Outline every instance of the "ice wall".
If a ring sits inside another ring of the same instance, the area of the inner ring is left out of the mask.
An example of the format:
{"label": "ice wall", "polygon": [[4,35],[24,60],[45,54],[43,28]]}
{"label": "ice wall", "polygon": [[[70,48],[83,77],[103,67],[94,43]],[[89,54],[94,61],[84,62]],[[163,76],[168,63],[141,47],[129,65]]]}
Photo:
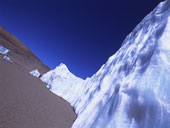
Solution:
{"label": "ice wall", "polygon": [[[61,92],[56,92],[51,89],[54,93],[66,99],[75,109],[78,116],[73,125],[72,128],[169,128],[170,124],[170,0],[161,3],[148,15],[141,22],[126,38],[123,43],[121,48],[112,56],[108,60],[97,73],[87,80],[78,84],[74,84],[72,79],[68,78],[66,83],[61,75],[63,82],[55,78],[47,77],[48,81],[48,87],[52,86],[58,88]],[[71,92],[78,93],[81,90],[79,94],[73,96]],[[69,100],[74,98],[74,102]],[[70,87],[70,82],[73,83]],[[75,87],[80,89],[76,90]],[[68,98],[65,98],[66,94]]]}

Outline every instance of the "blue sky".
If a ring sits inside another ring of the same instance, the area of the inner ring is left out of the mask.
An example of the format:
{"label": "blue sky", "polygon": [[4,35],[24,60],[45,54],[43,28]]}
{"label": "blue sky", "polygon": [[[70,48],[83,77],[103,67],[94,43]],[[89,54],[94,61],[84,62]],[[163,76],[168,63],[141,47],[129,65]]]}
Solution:
{"label": "blue sky", "polygon": [[161,0],[140,0],[142,1],[134,0],[123,1],[105,0],[23,0],[1,0],[0,5],[0,24],[24,43],[47,65],[52,69],[54,68],[62,62],[66,64],[71,72],[76,75],[83,78],[89,77],[95,73],[107,60],[113,54],[120,48],[121,44],[125,38],[134,28]]}

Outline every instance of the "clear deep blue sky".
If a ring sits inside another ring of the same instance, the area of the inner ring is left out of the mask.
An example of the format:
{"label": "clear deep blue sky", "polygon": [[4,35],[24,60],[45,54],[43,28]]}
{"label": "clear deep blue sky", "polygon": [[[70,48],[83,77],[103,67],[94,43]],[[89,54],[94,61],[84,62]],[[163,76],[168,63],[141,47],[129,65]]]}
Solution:
{"label": "clear deep blue sky", "polygon": [[47,65],[52,69],[54,68],[62,62],[66,64],[72,73],[80,77],[84,78],[88,77],[92,75],[106,62],[108,58],[112,55],[120,48],[121,44],[125,38],[134,28],[161,0],[0,0],[0,24],[24,43]]}

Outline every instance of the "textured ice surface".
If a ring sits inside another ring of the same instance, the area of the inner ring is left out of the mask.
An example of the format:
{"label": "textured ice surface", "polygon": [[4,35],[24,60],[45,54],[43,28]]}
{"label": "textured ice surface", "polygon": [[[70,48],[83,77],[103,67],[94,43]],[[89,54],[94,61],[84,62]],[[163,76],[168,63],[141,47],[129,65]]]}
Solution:
{"label": "textured ice surface", "polygon": [[40,77],[40,74],[38,70],[37,69],[30,72],[31,75],[36,77]]}
{"label": "textured ice surface", "polygon": [[0,53],[5,55],[6,54],[10,51],[4,47],[0,45]]}
{"label": "textured ice surface", "polygon": [[63,97],[66,100],[71,103],[72,107],[73,106],[77,103],[77,99],[81,96],[83,90],[83,86],[84,80],[80,78],[77,77],[70,72],[66,66],[66,65],[61,63],[61,64],[54,69],[55,70],[50,71],[41,77],[41,80],[48,84],[47,85],[47,86],[51,91],[59,96]]}
{"label": "textured ice surface", "polygon": [[3,59],[11,63],[13,63],[13,61],[11,60],[12,59],[7,56],[4,56]]}
{"label": "textured ice surface", "polygon": [[75,109],[78,116],[73,125],[72,128],[170,128],[170,0],[161,3],[148,15],[141,22],[126,38],[123,43],[121,48],[112,56],[108,60],[101,68],[99,71],[90,78],[82,82],[73,82],[80,78],[73,77],[74,79],[70,77],[69,73],[63,75],[61,70],[54,70],[44,75],[42,80],[47,82],[48,86],[52,92],[64,98],[69,102],[70,102]]}

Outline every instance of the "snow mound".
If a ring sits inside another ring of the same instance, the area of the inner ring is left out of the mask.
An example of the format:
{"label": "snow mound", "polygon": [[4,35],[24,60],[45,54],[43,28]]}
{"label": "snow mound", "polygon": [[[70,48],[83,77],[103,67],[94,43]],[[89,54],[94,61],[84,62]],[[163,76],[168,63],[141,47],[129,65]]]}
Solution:
{"label": "snow mound", "polygon": [[31,71],[30,74],[35,77],[40,77],[40,73],[39,73],[38,69]]}
{"label": "snow mound", "polygon": [[3,58],[4,60],[9,62],[12,63],[14,62],[11,60],[12,59],[7,56],[4,56]]}
{"label": "snow mound", "polygon": [[0,45],[0,53],[5,55],[10,51],[4,47]]}

